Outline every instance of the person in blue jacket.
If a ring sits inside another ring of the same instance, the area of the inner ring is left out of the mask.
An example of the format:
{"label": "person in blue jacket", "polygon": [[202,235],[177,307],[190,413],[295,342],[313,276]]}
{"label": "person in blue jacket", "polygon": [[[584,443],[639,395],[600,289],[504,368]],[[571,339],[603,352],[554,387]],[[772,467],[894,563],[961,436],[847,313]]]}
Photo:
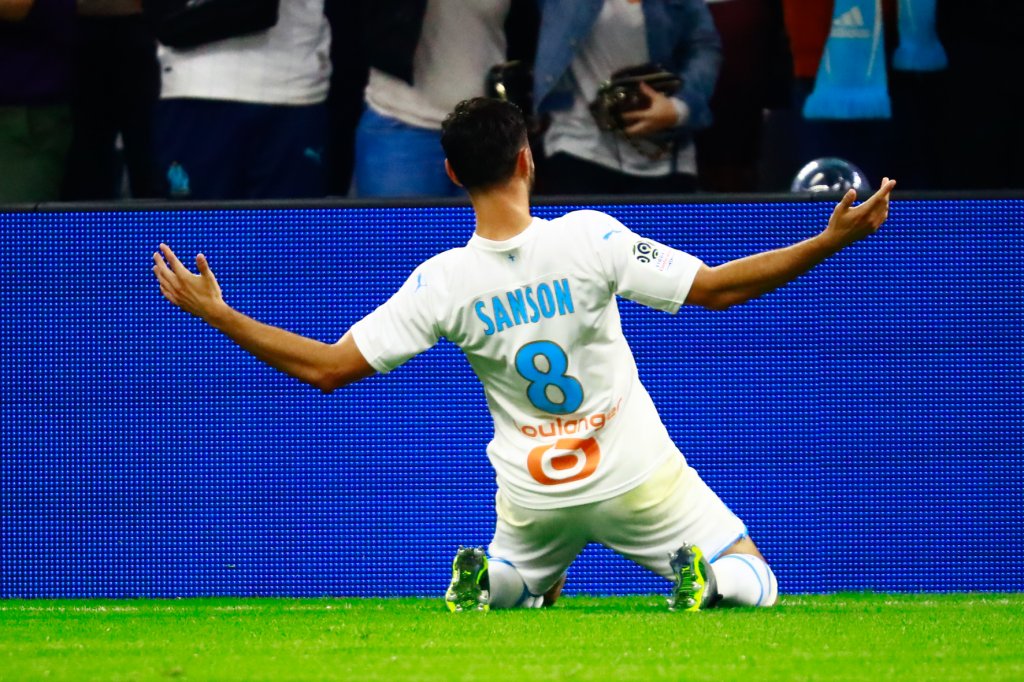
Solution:
{"label": "person in blue jacket", "polygon": [[[708,126],[712,120],[709,105],[719,70],[721,51],[719,36],[704,0],[540,0],[541,24],[534,69],[534,102],[538,113],[551,121],[543,137],[544,157],[537,189],[548,194],[657,193],[690,192],[697,190],[696,157],[691,133]],[[617,70],[651,63],[680,76],[683,85],[669,97],[643,85],[650,105],[622,115],[623,128],[611,131],[601,130],[589,107],[601,87]]]}

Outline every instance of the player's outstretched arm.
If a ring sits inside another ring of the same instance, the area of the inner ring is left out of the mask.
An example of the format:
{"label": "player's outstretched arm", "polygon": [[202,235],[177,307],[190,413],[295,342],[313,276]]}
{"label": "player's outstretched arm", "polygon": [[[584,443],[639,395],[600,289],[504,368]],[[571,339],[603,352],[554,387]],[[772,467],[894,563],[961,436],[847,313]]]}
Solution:
{"label": "player's outstretched arm", "polygon": [[758,297],[792,281],[842,249],[876,232],[888,217],[890,194],[897,181],[885,178],[877,192],[855,208],[856,192],[851,188],[836,206],[826,227],[820,234],[791,246],[753,255],[714,267],[703,267],[696,276],[685,302],[716,310],[722,310]]}
{"label": "player's outstretched arm", "polygon": [[356,345],[350,333],[346,333],[336,344],[328,344],[261,323],[233,309],[224,301],[220,287],[204,255],[200,253],[196,259],[199,275],[189,271],[166,244],[160,244],[160,252],[153,254],[154,262],[153,271],[159,282],[161,292],[169,301],[183,310],[204,320],[261,361],[325,392],[330,391],[375,373]]}

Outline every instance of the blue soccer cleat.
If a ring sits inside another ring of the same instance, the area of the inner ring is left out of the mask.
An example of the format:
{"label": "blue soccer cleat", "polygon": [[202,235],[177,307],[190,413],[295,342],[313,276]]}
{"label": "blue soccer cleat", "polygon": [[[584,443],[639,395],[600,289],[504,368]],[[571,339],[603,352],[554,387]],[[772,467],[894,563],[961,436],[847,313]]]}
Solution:
{"label": "blue soccer cleat", "polygon": [[489,594],[488,561],[483,549],[478,547],[460,547],[452,563],[452,579],[445,596],[446,605],[452,612],[475,611],[489,611]]}

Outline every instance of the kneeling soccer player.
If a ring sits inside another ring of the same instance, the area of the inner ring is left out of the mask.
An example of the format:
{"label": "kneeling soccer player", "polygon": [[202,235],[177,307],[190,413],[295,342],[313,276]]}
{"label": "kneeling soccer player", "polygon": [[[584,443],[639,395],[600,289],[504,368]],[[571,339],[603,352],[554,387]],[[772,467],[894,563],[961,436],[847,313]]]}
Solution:
{"label": "kneeling soccer player", "polygon": [[445,337],[461,348],[482,383],[496,428],[487,453],[498,477],[497,524],[487,555],[478,547],[458,551],[445,601],[453,611],[539,606],[555,600],[571,563],[588,542],[598,542],[675,583],[669,601],[673,609],[694,611],[719,603],[770,607],[778,599],[776,578],[739,520],[686,462],[670,438],[639,376],[620,324],[616,295],[674,314],[684,302],[720,311],[783,286],[841,249],[875,232],[886,219],[894,181],[886,179],[872,197],[856,207],[852,189],[840,200],[823,232],[792,246],[709,267],[695,257],[637,235],[608,214],[580,210],[551,221],[532,217],[529,200],[535,169],[522,115],[513,105],[483,98],[461,102],[445,122],[442,139],[449,177],[467,189],[476,215],[476,229],[466,246],[443,252],[421,264],[394,296],[356,324],[336,344],[326,344],[258,322],[229,307],[203,254],[197,256],[198,275],[189,272],[166,244],[154,256],[154,270],[165,298],[209,323],[263,362],[328,392],[376,372],[387,373]]}

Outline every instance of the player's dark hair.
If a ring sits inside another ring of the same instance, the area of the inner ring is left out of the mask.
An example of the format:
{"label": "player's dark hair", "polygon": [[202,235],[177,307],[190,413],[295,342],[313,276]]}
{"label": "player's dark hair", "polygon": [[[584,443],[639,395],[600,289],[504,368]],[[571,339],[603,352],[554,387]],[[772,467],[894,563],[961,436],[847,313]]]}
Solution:
{"label": "player's dark hair", "polygon": [[508,180],[514,174],[518,153],[527,142],[527,129],[523,114],[514,104],[495,99],[479,97],[460,102],[442,123],[441,143],[451,167],[458,179],[467,190],[485,189]]}

